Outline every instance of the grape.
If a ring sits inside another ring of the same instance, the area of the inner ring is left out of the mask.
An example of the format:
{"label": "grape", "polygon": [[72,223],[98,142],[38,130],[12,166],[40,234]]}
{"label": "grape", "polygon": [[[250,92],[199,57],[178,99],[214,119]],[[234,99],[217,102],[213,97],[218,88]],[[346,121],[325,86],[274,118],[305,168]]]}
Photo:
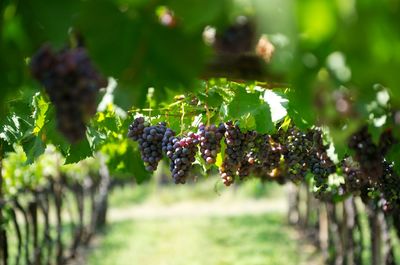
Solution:
{"label": "grape", "polygon": [[393,168],[394,167],[394,163],[390,163],[387,161],[383,161],[383,174],[381,178],[379,179],[379,183],[378,187],[379,189],[382,193],[383,197],[386,202],[385,206],[388,210],[392,208],[393,206],[397,206],[400,205],[400,176],[396,174]]}
{"label": "grape", "polygon": [[342,172],[343,172],[345,179],[345,186],[346,192],[356,193],[368,186],[368,178],[362,172],[360,168],[360,166],[358,162],[353,160],[351,157],[346,157],[341,163]]}
{"label": "grape", "polygon": [[327,183],[328,179],[328,176],[336,171],[336,167],[332,160],[329,157],[327,153],[327,146],[323,145],[322,132],[317,129],[308,132],[308,138],[312,140],[312,146],[309,152],[310,154],[308,158],[308,165],[310,169],[311,173],[313,173],[316,187],[320,188],[320,192],[325,191],[328,187]]}
{"label": "grape", "polygon": [[156,170],[159,162],[162,158],[162,144],[164,135],[166,131],[165,123],[160,123],[154,126],[148,126],[148,123],[141,117],[138,118],[137,117],[131,126],[130,125],[128,136],[139,143],[139,147],[141,154],[142,160],[145,162],[146,170],[151,172]]}
{"label": "grape", "polygon": [[307,161],[309,156],[309,150],[311,146],[311,141],[306,134],[293,127],[288,129],[287,133],[281,132],[281,137],[284,142],[285,148],[283,152],[284,157],[285,161],[285,170],[287,174],[289,179],[297,183],[304,180],[307,173],[308,169]]}
{"label": "grape", "polygon": [[234,24],[230,26],[221,33],[217,32],[215,40],[214,47],[217,52],[221,54],[233,54],[235,55],[252,52],[255,47],[255,28],[254,23],[247,18],[243,16],[238,16]]}
{"label": "grape", "polygon": [[362,127],[359,131],[352,135],[348,142],[349,148],[355,150],[355,158],[360,164],[361,169],[363,173],[376,183],[379,176],[382,176],[383,171],[382,160],[383,162],[383,157],[377,145],[373,143],[372,136],[368,132],[367,127]]}
{"label": "grape", "polygon": [[57,121],[57,126],[60,132],[72,143],[78,142],[85,137],[86,127],[86,123],[96,112],[97,106],[96,101],[99,88],[107,86],[107,80],[96,71],[89,58],[86,51],[83,47],[79,47],[72,49],[64,49],[56,53],[49,45],[43,45],[36,54],[32,56],[30,67],[32,74],[44,87],[46,92],[49,96],[50,100],[55,106]]}
{"label": "grape", "polygon": [[260,162],[257,167],[263,171],[265,175],[270,175],[271,171],[275,169],[279,168],[282,154],[283,150],[281,145],[278,140],[269,135],[262,135],[257,141],[256,145],[259,149],[258,159]]}
{"label": "grape", "polygon": [[142,136],[144,128],[148,127],[149,125],[149,123],[145,121],[144,117],[139,117],[135,119],[133,123],[129,126],[128,137],[135,141],[136,141]]}
{"label": "grape", "polygon": [[216,125],[206,126],[204,124],[200,124],[198,133],[199,137],[200,145],[200,152],[203,159],[209,164],[215,164],[217,155],[220,151],[221,146],[220,142],[223,136],[225,129],[224,125],[222,123],[217,127]]}
{"label": "grape", "polygon": [[198,147],[199,142],[198,139],[198,135],[190,131],[186,137],[178,138],[173,136],[167,141],[173,145],[173,151],[168,155],[171,161],[170,166],[171,173],[175,183],[178,184],[180,183],[183,184],[185,183],[193,164]]}
{"label": "grape", "polygon": [[224,160],[220,168],[220,174],[222,178],[225,185],[228,186],[232,184],[237,171],[240,166],[240,162],[244,159],[243,145],[244,139],[244,134],[240,130],[240,128],[231,121],[225,123],[225,141],[226,147]]}
{"label": "grape", "polygon": [[239,167],[237,171],[237,174],[241,180],[250,175],[250,174],[255,167],[257,152],[257,149],[255,145],[255,141],[258,135],[258,133],[254,131],[249,131],[245,133],[244,134],[244,139],[242,143],[242,151],[244,155],[240,163]]}
{"label": "grape", "polygon": [[174,149],[173,146],[175,142],[174,142],[176,138],[175,135],[176,134],[172,129],[168,128],[167,128],[163,137],[162,142],[162,149],[165,155],[166,155],[170,158],[172,157],[172,153]]}

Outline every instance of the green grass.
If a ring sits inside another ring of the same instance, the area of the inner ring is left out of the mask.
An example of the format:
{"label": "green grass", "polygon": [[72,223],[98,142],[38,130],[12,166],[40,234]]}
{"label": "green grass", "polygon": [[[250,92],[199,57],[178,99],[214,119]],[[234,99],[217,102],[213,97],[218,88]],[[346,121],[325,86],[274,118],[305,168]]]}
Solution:
{"label": "green grass", "polygon": [[293,239],[293,230],[285,225],[284,217],[276,214],[258,216],[222,217],[180,218],[144,220],[125,221],[109,225],[99,247],[94,249],[89,257],[87,264],[98,265],[107,265],[111,264],[118,265],[138,264],[153,265],[198,265],[202,264],[213,265],[254,265],[299,264],[304,257],[299,257],[297,241]]}
{"label": "green grass", "polygon": [[[97,246],[90,251],[87,260],[87,264],[98,265],[126,265],[130,264],[159,265],[250,265],[301,264],[308,257],[300,252],[293,228],[286,225],[286,217],[282,214],[273,213],[255,216],[244,215],[236,217],[217,217],[213,216],[191,217],[172,217],[149,219],[142,218],[109,223]],[[282,187],[272,184],[264,185],[258,180],[252,180],[246,181],[237,186],[226,188],[216,176],[202,179],[193,185],[158,185],[156,180],[140,186],[128,186],[121,188],[116,188],[110,195],[110,208],[128,209],[136,204],[144,204],[149,207],[157,203],[166,207],[182,202],[194,202],[193,207],[199,202],[210,202],[218,200],[229,203],[234,203],[241,200],[248,199],[282,198],[284,194]]]}

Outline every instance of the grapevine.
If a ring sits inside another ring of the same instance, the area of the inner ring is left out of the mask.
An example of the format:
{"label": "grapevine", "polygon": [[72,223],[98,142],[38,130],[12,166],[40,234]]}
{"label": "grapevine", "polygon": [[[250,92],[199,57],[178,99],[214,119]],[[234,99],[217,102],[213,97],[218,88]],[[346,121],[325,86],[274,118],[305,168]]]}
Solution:
{"label": "grapevine", "polygon": [[[283,183],[287,180],[297,183],[304,180],[308,171],[314,175],[315,184],[320,193],[326,190],[328,176],[336,171],[336,166],[327,155],[327,146],[323,144],[321,130],[316,128],[305,133],[292,126],[287,131],[279,130],[274,134],[261,134],[255,131],[242,132],[237,123],[230,121],[216,125],[212,124],[208,126],[200,124],[197,132],[190,132],[177,136],[173,130],[166,127],[166,122],[151,126],[143,117],[137,117],[130,126],[128,135],[132,140],[137,141],[147,170],[153,172],[164,155],[169,158],[171,175],[175,183],[185,183],[190,173],[196,158],[196,154],[198,151],[205,164],[215,164],[217,155],[222,152],[220,143],[224,138],[225,146],[223,161],[219,167],[219,171],[223,182],[226,186],[230,186],[237,176],[242,180],[251,175],[263,179],[273,179]],[[351,179],[359,178],[360,172],[349,167],[349,160],[342,164],[343,172]]]}

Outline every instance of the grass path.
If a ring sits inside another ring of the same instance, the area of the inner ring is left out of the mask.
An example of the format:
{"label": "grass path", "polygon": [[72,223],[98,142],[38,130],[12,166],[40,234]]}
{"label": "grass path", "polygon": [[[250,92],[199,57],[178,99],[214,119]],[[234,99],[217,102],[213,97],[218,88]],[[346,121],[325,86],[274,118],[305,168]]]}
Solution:
{"label": "grass path", "polygon": [[285,224],[285,203],[281,200],[258,200],[251,199],[236,201],[230,204],[226,201],[200,202],[182,202],[170,205],[156,205],[145,203],[141,205],[111,210],[110,215],[110,223],[105,233],[90,253],[86,264],[93,265],[129,265],[133,264],[148,265],[275,265],[283,264],[288,265],[306,264],[311,265],[319,264],[312,255],[314,249],[307,245],[301,243],[295,230]]}

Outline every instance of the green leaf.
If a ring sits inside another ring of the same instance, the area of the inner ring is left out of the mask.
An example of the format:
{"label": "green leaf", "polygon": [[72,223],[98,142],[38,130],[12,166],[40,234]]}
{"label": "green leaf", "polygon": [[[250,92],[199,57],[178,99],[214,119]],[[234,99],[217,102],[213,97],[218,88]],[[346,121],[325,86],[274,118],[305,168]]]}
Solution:
{"label": "green leaf", "polygon": [[269,105],[271,112],[271,117],[273,122],[276,122],[282,120],[287,114],[287,110],[288,100],[280,95],[270,90],[266,90],[264,93],[264,97],[263,98],[265,102]]}
{"label": "green leaf", "polygon": [[97,114],[93,121],[94,126],[98,127],[102,132],[108,135],[112,135],[114,133],[118,133],[120,128],[119,127],[119,119],[115,114],[115,112],[109,111],[104,111],[106,112],[101,112]]}
{"label": "green leaf", "polygon": [[81,1],[77,0],[60,0],[56,1],[50,0],[26,0],[18,6],[22,16],[24,25],[31,39],[36,45],[40,45],[46,41],[50,41],[59,46],[64,45],[68,37],[68,31],[73,24],[74,17],[76,16],[79,11]]}
{"label": "green leaf", "polygon": [[91,151],[90,145],[87,139],[85,138],[80,142],[76,144],[72,144],[70,147],[68,154],[66,158],[66,164],[76,163],[88,157],[91,157],[93,154],[92,149]]}
{"label": "green leaf", "polygon": [[46,114],[49,107],[49,103],[45,101],[45,99],[39,94],[41,93],[37,93],[33,98],[32,103],[33,109],[34,107],[33,117],[35,125],[34,124],[33,134],[37,136],[42,129],[45,124],[46,120]]}
{"label": "green leaf", "polygon": [[260,97],[258,93],[248,93],[243,89],[238,89],[234,97],[230,103],[228,104],[227,115],[228,115],[233,118],[237,118],[241,117],[241,116],[252,112],[256,108],[263,104],[264,104],[260,99]]}
{"label": "green leaf", "polygon": [[204,93],[202,92],[198,94],[198,98],[203,102],[209,106],[207,107],[216,107],[214,108],[220,107],[223,102],[223,100],[222,96],[213,89],[209,89],[211,90],[206,93]]}
{"label": "green leaf", "polygon": [[107,136],[104,134],[98,131],[94,128],[92,126],[88,126],[87,131],[87,137],[91,148],[94,152],[100,150],[103,145],[107,142]]}
{"label": "green leaf", "polygon": [[273,121],[272,123],[271,113],[269,108],[270,107],[265,104],[263,104],[256,108],[253,113],[256,123],[256,130],[260,133],[271,133],[275,131],[275,127]]}
{"label": "green leaf", "polygon": [[102,147],[102,151],[107,157],[107,164],[111,174],[115,176],[134,176],[137,182],[140,183],[150,178],[151,174],[145,170],[145,167],[135,144],[127,139],[123,139],[122,141],[107,144]]}
{"label": "green leaf", "polygon": [[221,167],[225,156],[225,153],[226,145],[223,139],[222,139],[220,143],[221,143],[221,152],[217,154],[216,162],[215,165],[219,168]]}
{"label": "green leaf", "polygon": [[[314,43],[322,42],[324,40],[332,36],[336,29],[336,17],[334,5],[331,1],[325,0],[305,0],[297,6],[299,7],[300,26],[303,32],[305,40]],[[311,17],[310,14],[315,14]]]}
{"label": "green leaf", "polygon": [[25,137],[31,134],[32,126],[29,121],[22,118],[16,115],[17,114],[12,114],[11,116],[7,117],[5,124],[4,124],[1,132],[0,133],[0,139],[2,139],[10,145],[12,146],[14,143],[18,143],[22,141],[24,137]]}
{"label": "green leaf", "polygon": [[22,142],[21,144],[25,153],[27,157],[27,163],[29,164],[33,163],[36,159],[37,158],[44,153],[46,146],[44,142],[42,141],[40,137],[34,136],[32,134],[32,136]]}
{"label": "green leaf", "polygon": [[118,6],[110,1],[93,1],[88,1],[84,4],[78,20],[78,26],[85,36],[85,42],[90,54],[94,60],[101,69],[105,75],[112,76],[118,78],[122,75],[122,72],[128,68],[131,63],[143,60],[143,56],[145,53],[146,46],[143,37],[146,26],[143,20],[138,19],[141,15],[136,13],[135,16],[128,17],[127,13],[123,13],[119,10]]}
{"label": "green leaf", "polygon": [[67,156],[70,148],[70,144],[57,129],[57,123],[55,115],[54,108],[51,108],[47,115],[48,117],[49,122],[46,123],[42,130],[42,134],[45,142],[49,144],[53,144],[61,153],[62,155]]}
{"label": "green leaf", "polygon": [[256,128],[256,124],[255,117],[249,113],[249,114],[242,116],[242,117],[239,122],[241,130],[246,131],[250,130],[254,130]]}
{"label": "green leaf", "polygon": [[[245,121],[249,121],[251,122],[254,117],[255,124],[254,128],[246,128],[249,129],[254,129],[261,133],[270,133],[274,131],[275,127],[271,117],[271,112],[269,106],[264,102],[260,99],[260,95],[257,93],[248,93],[243,89],[237,89],[234,97],[231,102],[228,103],[225,114],[226,118],[237,120],[241,120],[241,124],[250,124]],[[249,119],[250,115],[253,118]]]}
{"label": "green leaf", "polygon": [[312,125],[313,124],[309,122],[303,117],[304,112],[300,113],[299,113],[293,105],[295,105],[290,103],[289,104],[289,108],[287,109],[288,113],[289,116],[296,126],[303,130],[310,128]]}

